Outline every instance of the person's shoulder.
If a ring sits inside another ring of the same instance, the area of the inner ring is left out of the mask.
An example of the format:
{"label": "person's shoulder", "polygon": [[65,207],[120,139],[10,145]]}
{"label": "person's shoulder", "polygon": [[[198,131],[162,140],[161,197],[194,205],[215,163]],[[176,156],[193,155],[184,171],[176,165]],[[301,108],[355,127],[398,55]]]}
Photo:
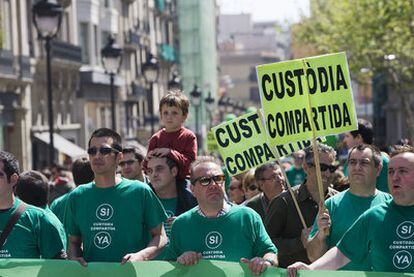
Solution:
{"label": "person's shoulder", "polygon": [[334,195],[329,198],[325,201],[326,204],[331,203],[339,203],[345,197],[349,194],[349,189],[346,189],[346,190],[339,192],[335,190],[333,191],[334,193]]}
{"label": "person's shoulder", "polygon": [[384,201],[392,200],[392,195],[386,192],[380,191],[382,190],[377,190],[376,197],[380,198],[386,200]]}
{"label": "person's shoulder", "polygon": [[198,206],[195,207],[185,212],[180,215],[174,220],[174,224],[183,224],[187,222],[190,223],[193,221],[193,217],[197,215]]}
{"label": "person's shoulder", "polygon": [[70,192],[67,193],[59,197],[54,200],[53,201],[50,205],[50,208],[53,212],[53,209],[60,206],[66,202],[69,196]]}
{"label": "person's shoulder", "polygon": [[257,206],[257,204],[261,202],[262,193],[261,193],[257,195],[256,195],[250,199],[245,202],[245,206],[248,207],[253,207]]}
{"label": "person's shoulder", "polygon": [[122,178],[122,180],[118,187],[120,189],[124,190],[128,190],[133,191],[131,190],[138,191],[152,191],[151,187],[148,184],[138,180],[132,180],[124,178]]}
{"label": "person's shoulder", "polygon": [[188,136],[193,138],[197,138],[196,137],[195,133],[191,130],[184,127],[181,127],[181,132],[179,133],[185,136]]}

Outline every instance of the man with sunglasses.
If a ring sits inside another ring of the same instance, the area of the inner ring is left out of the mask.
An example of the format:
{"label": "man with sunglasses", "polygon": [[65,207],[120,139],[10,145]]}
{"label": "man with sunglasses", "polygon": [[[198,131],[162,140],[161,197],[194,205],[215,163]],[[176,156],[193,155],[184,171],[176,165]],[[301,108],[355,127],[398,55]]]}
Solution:
{"label": "man with sunglasses", "polygon": [[[119,262],[123,264],[129,261],[142,261],[154,258],[163,248],[166,244],[167,238],[162,224],[167,217],[161,204],[149,186],[139,181],[120,178],[116,176],[116,170],[122,155],[121,139],[120,135],[111,129],[102,128],[93,132],[89,142],[88,154],[95,177],[93,182],[81,186],[70,193],[66,207],[65,225],[69,238],[69,258],[78,261],[85,266],[87,262]],[[149,233],[152,238],[147,238]]]}
{"label": "man with sunglasses", "polygon": [[172,227],[170,244],[167,250],[166,260],[173,260],[185,265],[192,265],[197,263],[201,258],[246,263],[253,274],[260,274],[270,266],[277,266],[276,249],[266,232],[261,219],[259,215],[251,209],[226,202],[224,196],[224,187],[225,177],[219,163],[215,158],[207,156],[199,156],[190,167],[191,179],[191,189],[199,204],[198,206],[177,217]]}
{"label": "man with sunglasses", "polygon": [[277,196],[285,190],[286,182],[279,165],[277,162],[270,162],[256,168],[255,173],[255,179],[261,192],[261,193],[253,198],[246,202],[246,206],[251,208],[257,212],[261,217],[264,223],[264,221],[268,211],[269,203]]}
{"label": "man with sunglasses", "polygon": [[131,145],[126,145],[122,150],[122,157],[120,161],[119,165],[121,169],[121,173],[122,177],[132,180],[138,180],[142,182],[148,183],[148,178],[144,175],[142,167],[142,162],[145,156],[141,151],[141,150],[136,147]]}
{"label": "man with sunglasses", "polygon": [[[286,191],[282,193],[271,202],[269,208],[265,221],[266,230],[279,251],[278,256],[280,266],[284,268],[296,261],[309,261],[304,244],[306,242],[307,234],[310,230],[304,228],[298,215],[298,213],[290,192]],[[312,226],[318,212],[319,202],[325,200],[320,198],[317,181],[316,168],[314,164],[314,156],[313,147],[309,147],[305,149],[305,155],[303,167],[306,173],[307,177],[304,183],[299,186],[292,187],[292,191],[295,196],[307,227]],[[319,155],[322,180],[322,184],[325,191],[325,199],[332,196],[338,192],[330,187],[333,175],[337,167],[334,165],[336,153],[332,147],[319,143],[317,147]]]}
{"label": "man with sunglasses", "polygon": [[[325,203],[327,209],[323,213],[319,212],[314,224],[307,247],[307,251],[310,261],[314,261],[323,255],[329,249],[335,246],[349,228],[358,218],[363,213],[370,208],[383,203],[391,199],[390,195],[376,189],[376,179],[380,173],[382,168],[381,159],[381,153],[374,145],[360,144],[350,149],[348,156],[348,160],[349,180],[350,188],[328,199]],[[342,270],[352,270],[363,271],[370,270],[369,264],[367,258],[361,262],[351,262],[345,266]]]}

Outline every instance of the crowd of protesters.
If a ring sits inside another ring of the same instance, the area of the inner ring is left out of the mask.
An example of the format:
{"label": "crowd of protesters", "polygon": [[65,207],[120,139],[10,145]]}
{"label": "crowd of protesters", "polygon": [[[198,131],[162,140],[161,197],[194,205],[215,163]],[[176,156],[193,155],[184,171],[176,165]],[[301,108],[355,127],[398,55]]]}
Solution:
{"label": "crowd of protesters", "polygon": [[[32,170],[20,173],[18,162],[11,153],[0,150],[0,258],[35,258],[76,260],[85,267],[90,262],[128,262],[154,260],[175,261],[188,267],[203,259],[221,260],[246,263],[253,274],[259,274],[272,266],[286,268],[292,277],[298,269],[315,269],[414,272],[414,149],[406,139],[390,148],[390,153],[381,152],[373,144],[373,127],[368,121],[358,120],[358,130],[344,134],[342,143],[347,149],[347,160],[340,162],[335,149],[322,143],[296,152],[282,162],[272,161],[239,175],[229,176],[219,159],[209,156],[197,156],[197,139],[192,131],[184,127],[189,107],[189,100],[181,92],[171,92],[162,98],[159,105],[160,119],[164,127],[152,136],[148,143],[147,154],[132,145],[123,145],[121,136],[113,130],[105,128],[95,129],[88,143],[88,158],[75,160],[70,171],[61,166],[54,166],[41,172]],[[319,157],[323,195],[319,190],[314,155]]]}

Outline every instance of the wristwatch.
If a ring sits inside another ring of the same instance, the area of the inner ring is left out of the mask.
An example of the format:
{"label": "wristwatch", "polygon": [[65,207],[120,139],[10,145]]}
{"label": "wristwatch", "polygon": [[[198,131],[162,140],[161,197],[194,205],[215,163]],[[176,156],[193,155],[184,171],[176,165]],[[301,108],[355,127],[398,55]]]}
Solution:
{"label": "wristwatch", "polygon": [[269,259],[263,259],[263,260],[268,262],[272,265],[270,266],[275,266],[275,262],[273,260]]}

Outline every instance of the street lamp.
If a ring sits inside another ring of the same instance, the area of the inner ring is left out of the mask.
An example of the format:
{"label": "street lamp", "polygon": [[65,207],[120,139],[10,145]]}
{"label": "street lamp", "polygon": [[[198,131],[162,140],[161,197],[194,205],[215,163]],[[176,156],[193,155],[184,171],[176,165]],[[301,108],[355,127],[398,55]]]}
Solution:
{"label": "street lamp", "polygon": [[107,40],[107,44],[102,48],[101,53],[101,57],[103,66],[105,70],[105,73],[109,74],[110,78],[110,89],[111,111],[112,129],[116,131],[115,95],[114,82],[115,75],[119,72],[122,61],[122,50],[115,42],[115,36],[109,35]]}
{"label": "street lamp", "polygon": [[192,105],[195,107],[195,115],[196,131],[196,135],[198,139],[199,137],[199,116],[198,111],[199,113],[199,108],[201,105],[201,99],[202,93],[201,91],[195,83],[194,88],[190,93]]}
{"label": "street lamp", "polygon": [[206,109],[208,112],[209,113],[210,127],[211,129],[212,119],[212,114],[214,110],[215,99],[211,96],[211,92],[209,91],[208,95],[204,100],[206,104]]}
{"label": "street lamp", "polygon": [[50,141],[49,146],[49,163],[51,166],[54,162],[54,133],[52,88],[51,65],[51,57],[50,55],[51,45],[50,41],[56,36],[60,28],[63,10],[62,6],[54,1],[47,2],[49,1],[38,1],[32,8],[33,23],[38,33],[38,38],[45,41],[47,76],[47,106],[48,112],[49,134]]}
{"label": "street lamp", "polygon": [[173,91],[176,90],[182,90],[181,79],[178,73],[179,72],[174,71],[172,77],[172,78],[168,83],[168,89]]}
{"label": "street lamp", "polygon": [[150,84],[149,93],[149,111],[151,118],[151,134],[154,134],[154,117],[155,119],[154,113],[153,92],[153,85],[158,79],[160,66],[159,65],[158,59],[151,54],[149,54],[147,58],[147,61],[142,65],[142,69],[146,82]]}

